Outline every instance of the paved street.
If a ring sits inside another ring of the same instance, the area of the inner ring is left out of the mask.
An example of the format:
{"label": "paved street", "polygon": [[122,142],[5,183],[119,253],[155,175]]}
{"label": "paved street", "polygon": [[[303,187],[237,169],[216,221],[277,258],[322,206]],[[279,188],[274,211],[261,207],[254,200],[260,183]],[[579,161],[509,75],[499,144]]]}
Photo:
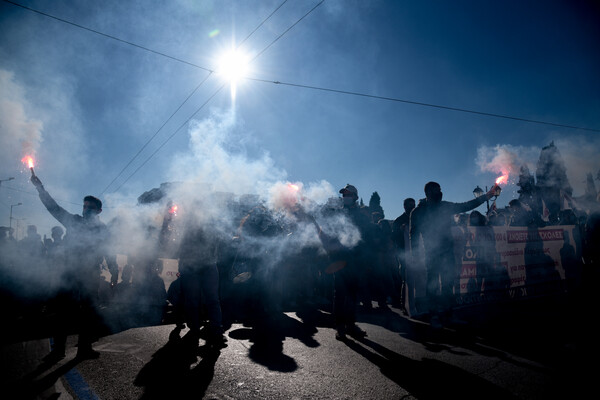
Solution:
{"label": "paved street", "polygon": [[550,322],[545,316],[527,319],[513,313],[514,326],[502,321],[502,326],[473,320],[467,325],[435,332],[424,322],[406,318],[393,308],[393,312],[363,311],[359,312],[359,325],[368,332],[368,337],[360,341],[349,339],[344,342],[336,340],[329,313],[316,310],[283,313],[269,320],[246,324],[234,323],[227,328],[228,346],[220,351],[208,351],[201,345],[194,355],[178,338],[170,337],[175,325],[134,328],[101,337],[93,346],[102,354],[98,360],[75,360],[74,336],[70,337],[67,357],[55,365],[42,365],[39,360],[50,350],[50,340],[41,338],[5,344],[2,348],[2,393],[11,393],[10,399],[159,399],[174,398],[241,399],[436,399],[444,398],[477,399],[530,399],[585,398],[584,358],[577,326],[558,324],[551,330],[541,323]]}

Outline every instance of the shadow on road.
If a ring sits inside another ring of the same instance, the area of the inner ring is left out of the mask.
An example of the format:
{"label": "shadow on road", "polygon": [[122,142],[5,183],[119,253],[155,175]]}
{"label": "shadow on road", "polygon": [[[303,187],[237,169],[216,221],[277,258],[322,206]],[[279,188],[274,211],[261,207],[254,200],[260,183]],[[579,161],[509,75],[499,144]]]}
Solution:
{"label": "shadow on road", "polygon": [[265,366],[271,370],[282,372],[294,372],[298,367],[296,361],[291,357],[283,353],[283,342],[286,337],[296,338],[308,347],[318,347],[319,343],[313,337],[317,332],[316,326],[312,324],[300,321],[285,314],[282,313],[278,314],[257,316],[249,320],[244,324],[246,327],[234,330],[229,332],[229,336],[235,339],[242,340],[249,340],[252,344],[249,350],[249,358],[255,362]]}
{"label": "shadow on road", "polygon": [[140,371],[134,381],[134,385],[145,388],[144,393],[140,399],[148,400],[152,399],[185,398],[192,392],[196,398],[202,398],[213,378],[215,365],[221,351],[205,346],[198,347],[198,342],[188,341],[185,336],[181,338],[173,333],[167,344],[157,351],[152,358]]}
{"label": "shadow on road", "polygon": [[345,342],[348,347],[379,367],[382,373],[417,398],[422,399],[459,398],[467,400],[474,399],[481,400],[483,393],[488,400],[506,400],[517,399],[513,395],[501,387],[497,386],[478,376],[467,372],[457,367],[432,359],[413,360],[390,350],[368,339],[362,339],[359,343],[347,338]]}

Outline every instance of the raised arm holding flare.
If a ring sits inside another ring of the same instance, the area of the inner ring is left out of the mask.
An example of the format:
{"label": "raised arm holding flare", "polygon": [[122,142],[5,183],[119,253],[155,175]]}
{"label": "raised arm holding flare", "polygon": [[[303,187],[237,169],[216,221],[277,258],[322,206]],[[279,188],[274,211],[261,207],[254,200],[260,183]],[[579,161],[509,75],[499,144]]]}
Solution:
{"label": "raised arm holding flare", "polygon": [[[40,199],[50,214],[60,222],[66,229],[66,233],[64,241],[66,258],[61,280],[64,284],[59,291],[56,303],[61,319],[58,324],[53,351],[49,357],[56,359],[64,358],[66,341],[66,325],[74,319],[79,330],[79,340],[77,356],[81,358],[96,358],[99,354],[92,349],[94,318],[100,280],[101,265],[105,260],[109,268],[112,284],[116,283],[118,276],[118,267],[116,263],[116,256],[110,255],[107,248],[109,235],[106,225],[100,221],[99,216],[102,210],[102,203],[98,198],[91,196],[85,196],[84,201],[82,215],[71,214],[60,206],[56,202],[45,189],[40,179],[32,173],[31,182],[37,189]],[[74,315],[68,312],[71,307],[81,314]]]}

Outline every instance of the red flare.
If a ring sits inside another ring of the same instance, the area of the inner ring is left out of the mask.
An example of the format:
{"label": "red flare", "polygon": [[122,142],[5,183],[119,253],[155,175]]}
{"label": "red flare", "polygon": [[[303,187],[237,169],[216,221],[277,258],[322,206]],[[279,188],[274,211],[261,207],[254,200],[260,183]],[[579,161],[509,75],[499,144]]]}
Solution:
{"label": "red flare", "polygon": [[177,205],[172,205],[174,206],[171,206],[168,212],[170,213],[168,214],[172,214],[175,215],[177,213],[177,209],[178,209]]}
{"label": "red flare", "polygon": [[495,185],[506,184],[508,181],[508,177],[509,177],[508,173],[497,178],[495,182],[497,184]]}
{"label": "red flare", "polygon": [[34,167],[34,162],[32,157],[30,156],[26,156],[22,158],[21,162],[25,163],[29,166],[27,167],[31,169]]}

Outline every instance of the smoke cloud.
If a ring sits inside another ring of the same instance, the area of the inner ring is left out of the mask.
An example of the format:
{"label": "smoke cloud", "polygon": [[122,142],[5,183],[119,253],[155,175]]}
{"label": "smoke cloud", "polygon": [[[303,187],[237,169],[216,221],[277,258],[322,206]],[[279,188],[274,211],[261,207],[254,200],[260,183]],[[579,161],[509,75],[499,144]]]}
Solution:
{"label": "smoke cloud", "polygon": [[237,250],[250,257],[260,257],[265,265],[275,266],[288,256],[299,252],[306,247],[321,248],[315,221],[329,235],[335,237],[345,246],[353,247],[361,240],[360,232],[345,215],[325,207],[329,199],[338,197],[337,190],[326,180],[306,183],[288,181],[287,172],[276,166],[272,158],[265,152],[252,156],[244,144],[252,140],[233,111],[212,110],[209,117],[189,123],[189,149],[174,156],[168,175],[173,178],[169,184],[161,185],[162,196],[158,201],[142,205],[118,205],[119,199],[108,195],[107,203],[112,206],[109,217],[115,253],[124,254],[146,253],[158,245],[167,209],[173,204],[177,205],[177,212],[173,219],[172,249],[176,249],[185,236],[201,230],[204,236],[229,246],[235,236],[240,238],[235,244]]}
{"label": "smoke cloud", "polygon": [[571,136],[567,138],[563,137],[550,138],[538,147],[515,146],[507,144],[493,146],[483,146],[478,149],[476,163],[482,172],[490,172],[496,174],[510,173],[510,183],[516,183],[521,166],[526,166],[534,176],[542,148],[553,141],[559,152],[564,162],[569,183],[573,188],[573,194],[577,196],[585,193],[585,184],[586,174],[591,173],[596,176],[600,169],[600,160],[597,156],[600,152],[600,139],[595,137]]}
{"label": "smoke cloud", "polygon": [[476,162],[482,172],[489,172],[494,174],[503,175],[508,174],[511,181],[518,176],[519,172],[521,166],[527,166],[530,170],[534,170],[535,164],[535,154],[539,155],[539,149],[529,148],[521,146],[506,145],[497,145],[493,147],[485,146],[478,148]]}

